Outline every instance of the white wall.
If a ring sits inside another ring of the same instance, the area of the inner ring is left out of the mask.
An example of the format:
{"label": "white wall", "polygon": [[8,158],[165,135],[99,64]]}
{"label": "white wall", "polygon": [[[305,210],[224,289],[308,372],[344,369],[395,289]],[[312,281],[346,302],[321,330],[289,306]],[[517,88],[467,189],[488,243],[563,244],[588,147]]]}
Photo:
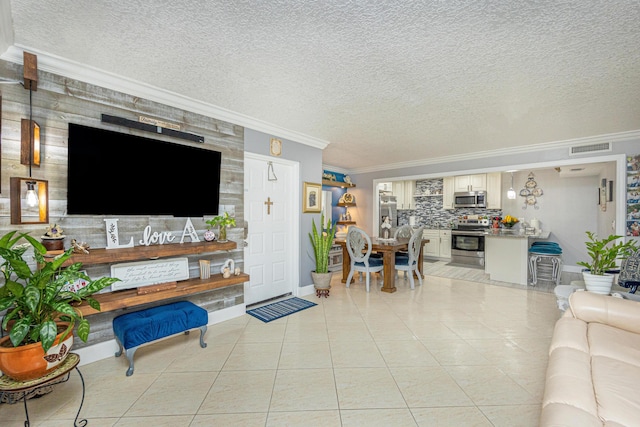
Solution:
{"label": "white wall", "polygon": [[[524,170],[514,173],[514,188],[518,195],[514,201],[503,198],[503,211],[504,215],[508,214],[519,218],[524,217],[527,222],[536,217],[540,221],[542,229],[552,233],[550,240],[558,242],[563,249],[563,260],[566,265],[574,265],[587,255],[583,245],[586,238],[585,230],[599,232],[598,227],[599,206],[597,204],[597,191],[599,180],[599,176],[562,178],[553,168],[533,171],[538,188],[543,189],[543,195],[537,198],[536,209],[532,205],[523,210],[524,200],[519,193],[527,180],[530,170]],[[507,194],[505,189],[502,194]]]}

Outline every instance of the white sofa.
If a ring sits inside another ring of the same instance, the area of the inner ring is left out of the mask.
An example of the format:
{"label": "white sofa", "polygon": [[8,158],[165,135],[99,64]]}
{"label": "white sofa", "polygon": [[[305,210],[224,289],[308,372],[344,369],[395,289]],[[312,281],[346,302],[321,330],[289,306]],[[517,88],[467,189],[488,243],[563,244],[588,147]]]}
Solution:
{"label": "white sofa", "polygon": [[569,296],[569,307],[556,324],[551,343],[540,422],[540,426],[566,426],[585,427],[596,426],[619,427],[640,426],[640,302],[578,290]]}

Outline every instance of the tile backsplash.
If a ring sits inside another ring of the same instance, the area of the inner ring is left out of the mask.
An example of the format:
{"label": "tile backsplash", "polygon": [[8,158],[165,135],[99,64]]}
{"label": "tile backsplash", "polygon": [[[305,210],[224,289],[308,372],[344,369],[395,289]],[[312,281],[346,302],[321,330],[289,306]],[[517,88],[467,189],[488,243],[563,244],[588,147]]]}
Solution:
{"label": "tile backsplash", "polygon": [[415,209],[409,210],[398,210],[398,219],[399,225],[409,224],[409,216],[416,216],[416,225],[424,225],[428,228],[449,228],[451,224],[455,224],[458,217],[466,215],[477,215],[498,216],[502,216],[502,211],[493,209],[464,208],[450,209],[443,209],[443,178],[434,178],[430,179],[416,181],[416,187],[415,194],[429,194],[431,195],[415,197]]}

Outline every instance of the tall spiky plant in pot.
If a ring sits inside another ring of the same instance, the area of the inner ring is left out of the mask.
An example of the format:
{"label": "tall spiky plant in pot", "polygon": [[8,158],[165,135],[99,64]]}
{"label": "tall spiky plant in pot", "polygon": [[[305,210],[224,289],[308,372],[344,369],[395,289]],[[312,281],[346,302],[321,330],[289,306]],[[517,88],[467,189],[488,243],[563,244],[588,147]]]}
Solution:
{"label": "tall spiky plant in pot", "polygon": [[324,229],[324,215],[321,213],[320,226],[320,230],[318,230],[314,221],[312,218],[312,231],[309,235],[313,247],[316,266],[316,270],[311,272],[312,277],[317,296],[328,296],[329,292],[332,273],[328,271],[329,254],[335,235],[335,226],[331,220],[327,220],[326,227]]}

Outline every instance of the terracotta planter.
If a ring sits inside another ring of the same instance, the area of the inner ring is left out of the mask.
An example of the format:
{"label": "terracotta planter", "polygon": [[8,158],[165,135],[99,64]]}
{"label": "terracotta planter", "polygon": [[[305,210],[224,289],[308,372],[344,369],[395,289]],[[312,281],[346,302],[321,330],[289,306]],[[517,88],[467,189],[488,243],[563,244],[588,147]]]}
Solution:
{"label": "terracotta planter", "polygon": [[73,344],[73,333],[69,334],[61,344],[60,337],[68,325],[65,322],[63,331],[58,334],[53,345],[45,355],[40,342],[16,347],[13,346],[8,335],[4,337],[0,338],[0,371],[6,375],[18,381],[25,381],[38,378],[53,370],[65,360]]}
{"label": "terracotta planter", "polygon": [[586,290],[594,293],[603,294],[607,295],[610,294],[614,279],[614,275],[610,274],[600,275],[594,275],[587,272],[583,272],[583,278],[585,285]]}
{"label": "terracotta planter", "polygon": [[42,237],[41,242],[45,248],[49,251],[57,251],[64,250],[64,238],[43,238]]}

